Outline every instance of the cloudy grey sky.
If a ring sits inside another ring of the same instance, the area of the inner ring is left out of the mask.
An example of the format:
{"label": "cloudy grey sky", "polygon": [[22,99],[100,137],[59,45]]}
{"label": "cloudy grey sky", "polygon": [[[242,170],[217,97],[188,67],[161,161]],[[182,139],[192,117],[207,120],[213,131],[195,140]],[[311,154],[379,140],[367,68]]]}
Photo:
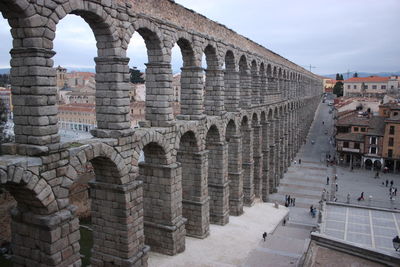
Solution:
{"label": "cloudy grey sky", "polygon": [[[400,0],[263,0],[175,0],[179,3],[225,25],[230,28],[298,64],[317,66],[312,70],[319,74],[325,74],[352,71],[378,72],[383,71],[400,71],[400,36],[399,32],[400,18]],[[95,65],[93,59],[96,55],[96,44],[91,30],[81,18],[71,15],[65,18],[58,26],[54,49],[58,53],[55,57],[55,64],[70,67],[91,67]],[[139,35],[135,34],[127,54],[131,59],[130,66],[137,66],[142,70],[147,59],[144,44]],[[0,19],[0,68],[9,66],[9,51],[11,47],[11,39],[6,20]],[[180,65],[180,52],[176,48],[173,53],[173,69],[178,69]]]}

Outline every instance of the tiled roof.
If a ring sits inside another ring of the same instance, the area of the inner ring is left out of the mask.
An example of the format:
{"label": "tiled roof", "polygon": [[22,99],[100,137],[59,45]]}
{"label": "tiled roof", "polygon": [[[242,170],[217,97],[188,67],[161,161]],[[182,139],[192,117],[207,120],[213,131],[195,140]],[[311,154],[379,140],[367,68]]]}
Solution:
{"label": "tiled roof", "polygon": [[355,133],[340,133],[336,135],[336,140],[354,141],[358,142],[362,142],[364,141],[364,137],[363,134]]}
{"label": "tiled roof", "polygon": [[345,117],[340,119],[336,122],[336,126],[369,126],[369,118],[367,117],[359,117],[358,114],[353,114],[355,115]]}
{"label": "tiled roof", "polygon": [[382,136],[384,135],[385,125],[385,118],[380,116],[372,116],[369,121],[369,128],[367,133],[365,134],[370,135]]}
{"label": "tiled roof", "polygon": [[59,105],[58,107],[59,111],[65,111],[82,112],[95,112],[95,105],[93,104],[66,104],[64,105]]}
{"label": "tiled roof", "polygon": [[389,79],[389,77],[371,76],[369,77],[355,77],[348,79],[343,82],[347,83],[345,82],[352,83],[360,83],[365,82],[363,83],[382,82],[387,82]]}

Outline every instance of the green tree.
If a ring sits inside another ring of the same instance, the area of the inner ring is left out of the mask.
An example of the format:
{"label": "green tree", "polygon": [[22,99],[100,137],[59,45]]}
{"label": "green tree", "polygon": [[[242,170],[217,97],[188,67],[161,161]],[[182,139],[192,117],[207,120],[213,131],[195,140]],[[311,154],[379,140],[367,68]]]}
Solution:
{"label": "green tree", "polygon": [[336,80],[340,80],[340,74],[338,72],[336,75]]}
{"label": "green tree", "polygon": [[354,78],[357,78],[358,77],[358,73],[356,71],[353,75]]}
{"label": "green tree", "polygon": [[144,83],[145,81],[142,77],[143,73],[142,73],[135,67],[131,68],[130,69],[130,82],[136,84]]}
{"label": "green tree", "polygon": [[333,93],[338,97],[343,96],[343,83],[342,81],[338,81],[338,83],[337,81],[333,89]]}

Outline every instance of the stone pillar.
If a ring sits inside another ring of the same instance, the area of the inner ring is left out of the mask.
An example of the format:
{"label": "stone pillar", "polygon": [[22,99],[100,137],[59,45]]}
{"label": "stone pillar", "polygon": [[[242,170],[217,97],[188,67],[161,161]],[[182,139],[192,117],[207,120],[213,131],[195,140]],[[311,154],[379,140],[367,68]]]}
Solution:
{"label": "stone pillar", "polygon": [[251,92],[252,94],[251,85],[251,75],[250,70],[242,70],[240,73],[240,99],[240,107],[243,108],[250,108],[251,106]]}
{"label": "stone pillar", "polygon": [[261,125],[253,125],[253,148],[254,170],[254,189],[255,197],[261,198],[262,194],[262,173],[263,167],[262,140]]}
{"label": "stone pillar", "polygon": [[182,70],[181,77],[181,100],[180,104],[181,108],[181,114],[176,117],[179,119],[196,120],[204,117],[203,92],[203,74],[204,70],[200,67],[185,67],[180,69]]}
{"label": "stone pillar", "polygon": [[208,167],[208,190],[210,198],[210,222],[214,224],[224,225],[229,222],[229,192],[228,167],[228,145],[224,142],[216,142],[214,143],[207,144],[207,149],[209,150]]}
{"label": "stone pillar", "polygon": [[256,106],[260,104],[260,77],[258,73],[258,71],[253,71],[251,74],[251,90],[252,88],[251,97],[251,102],[253,106]]}
{"label": "stone pillar", "polygon": [[269,183],[269,193],[273,193],[276,188],[275,178],[276,172],[276,125],[277,123],[275,119],[271,119],[270,124],[269,133],[267,138],[269,139],[269,179],[268,177]]}
{"label": "stone pillar", "polygon": [[264,121],[263,123],[262,121],[262,151],[263,155],[262,172],[262,199],[264,202],[268,202],[269,198],[270,188],[270,183],[269,179],[270,175],[269,173],[270,149],[269,143],[270,139],[269,134],[270,136],[270,132],[271,124],[268,122]]}
{"label": "stone pillar", "polygon": [[50,215],[40,215],[25,211],[20,211],[17,207],[11,210],[12,220],[11,224],[13,252],[13,266],[81,266],[79,238],[80,240],[79,221],[75,214],[76,208],[69,206],[68,209],[63,210]]}
{"label": "stone pillar", "polygon": [[239,81],[239,72],[235,71],[230,71],[226,70],[225,73],[224,78],[225,82],[225,86],[224,103],[226,111],[232,112],[236,112],[239,111],[240,94],[239,87],[240,86]]}
{"label": "stone pillar", "polygon": [[260,85],[260,98],[261,104],[266,104],[268,101],[268,93],[267,76],[266,78],[265,74],[264,72],[261,76]]}
{"label": "stone pillar", "polygon": [[[53,62],[51,59],[56,53],[50,49],[38,48],[21,48],[13,48],[10,53],[12,57],[11,61],[12,99],[13,106],[15,142],[21,144],[26,144],[40,146],[49,145],[59,143],[60,139],[58,134],[56,92],[56,71],[52,68]],[[17,152],[21,154],[27,154],[26,149],[22,149]]]}
{"label": "stone pillar", "polygon": [[152,127],[167,127],[172,125],[174,119],[172,107],[172,103],[174,100],[172,85],[172,75],[171,66],[169,63],[159,62],[146,63],[146,112],[145,117],[147,121],[149,121]]}
{"label": "stone pillar", "polygon": [[186,229],[186,235],[198,238],[206,238],[209,234],[209,201],[207,177],[208,177],[208,151],[205,150],[200,152],[188,152],[178,151],[178,160],[182,165],[182,210],[183,217],[187,218]]}
{"label": "stone pillar", "polygon": [[253,130],[250,126],[242,131],[242,159],[243,179],[244,203],[246,206],[250,206],[254,204],[254,197],[255,199],[254,190],[254,171],[253,148]]}
{"label": "stone pillar", "polygon": [[93,244],[91,262],[91,266],[126,266],[147,265],[147,253],[149,248],[144,245],[143,226],[143,193],[141,181],[135,181],[131,183],[122,185],[94,182],[90,183],[92,217],[93,239]]}
{"label": "stone pillar", "polygon": [[144,229],[145,239],[145,243],[150,246],[152,251],[158,252],[163,254],[174,255],[184,251],[185,247],[185,224],[186,220],[182,216],[182,195],[181,168],[175,163],[168,165],[161,165],[142,162],[139,164],[140,178],[143,182]]}
{"label": "stone pillar", "polygon": [[95,58],[96,66],[96,117],[98,129],[91,132],[96,136],[100,136],[98,130],[124,130],[129,129],[131,125],[130,120],[129,77],[129,68],[128,66],[129,58],[123,57],[102,58],[99,57]]}
{"label": "stone pillar", "polygon": [[225,113],[224,104],[224,83],[223,70],[217,69],[218,70],[208,69],[206,71],[205,98],[205,114],[213,116],[220,116]]}
{"label": "stone pillar", "polygon": [[275,92],[278,91],[278,86],[277,79],[273,77],[269,77],[268,80],[268,87],[269,91]]}
{"label": "stone pillar", "polygon": [[228,174],[230,183],[229,184],[229,203],[230,215],[238,216],[243,214],[243,181],[242,158],[242,139],[240,135],[234,135],[229,138],[229,143],[228,156],[229,154],[228,163]]}

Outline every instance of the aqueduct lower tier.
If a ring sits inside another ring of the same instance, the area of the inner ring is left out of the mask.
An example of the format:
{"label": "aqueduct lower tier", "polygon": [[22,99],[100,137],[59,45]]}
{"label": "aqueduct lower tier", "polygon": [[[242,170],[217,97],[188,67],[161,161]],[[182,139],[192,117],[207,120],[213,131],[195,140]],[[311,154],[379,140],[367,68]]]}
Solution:
{"label": "aqueduct lower tier", "polygon": [[[88,162],[94,166],[95,180],[90,182],[94,242],[91,261],[93,266],[146,266],[148,249],[172,256],[185,250],[185,235],[203,238],[208,236],[210,223],[223,225],[229,223],[229,217],[242,215],[244,205],[251,206],[256,197],[268,202],[268,195],[274,191],[287,168],[306,136],[319,101],[322,85],[318,77],[289,61],[217,23],[167,0],[135,0],[131,1],[93,0],[2,0],[0,4],[0,11],[9,22],[13,39],[11,69],[16,143],[3,145],[0,160],[0,183],[17,199],[18,205],[12,212],[12,225],[15,266],[77,266],[81,264],[79,249],[79,224],[75,207],[70,204],[69,193],[72,184]],[[92,29],[97,41],[98,56],[96,60],[96,108],[98,128],[93,133],[94,138],[71,143],[61,143],[58,135],[55,72],[53,68],[53,42],[57,25],[68,13],[83,17]],[[126,51],[131,35],[137,31],[145,39],[149,61],[146,72],[146,120],[142,129],[130,129],[129,114],[129,69]],[[174,99],[172,88],[171,49],[175,43],[180,47],[183,59],[181,86],[181,116],[173,117],[171,104]],[[204,81],[201,60],[203,52],[206,56],[207,66]],[[145,162],[139,162],[140,151],[145,153]]]}

